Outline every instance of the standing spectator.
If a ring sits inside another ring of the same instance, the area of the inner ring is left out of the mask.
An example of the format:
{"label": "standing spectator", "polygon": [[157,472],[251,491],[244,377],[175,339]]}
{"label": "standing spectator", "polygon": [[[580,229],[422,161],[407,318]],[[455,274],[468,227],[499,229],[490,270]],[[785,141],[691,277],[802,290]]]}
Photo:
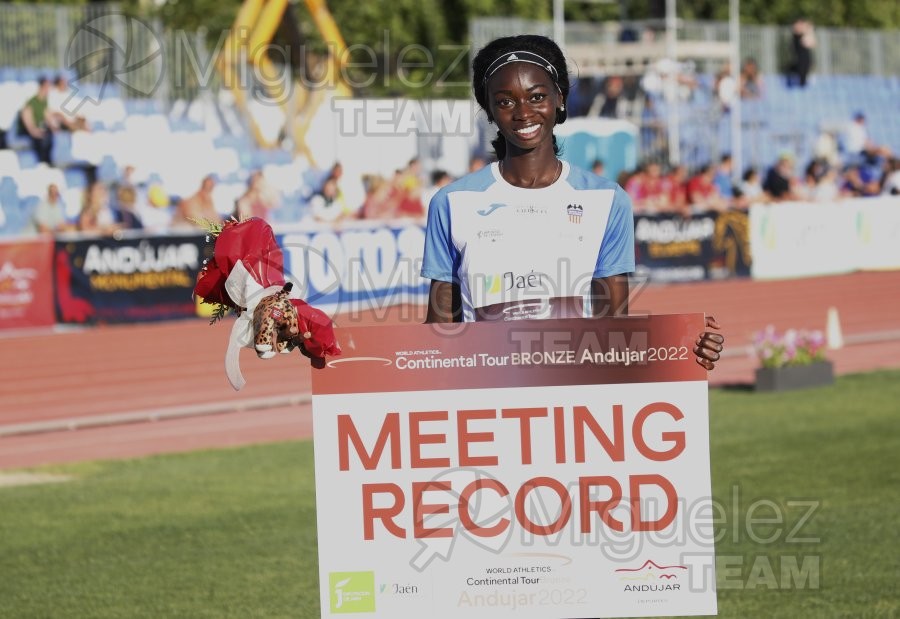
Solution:
{"label": "standing spectator", "polygon": [[77,229],[82,232],[104,234],[110,234],[119,229],[112,210],[109,204],[109,193],[105,185],[99,181],[94,181],[86,192],[85,199],[77,223]]}
{"label": "standing spectator", "polygon": [[53,234],[70,230],[75,227],[67,222],[59,190],[56,184],[48,185],[46,198],[40,202],[33,214],[30,223],[30,232],[37,234]]}
{"label": "standing spectator", "polygon": [[789,69],[787,80],[788,87],[798,86],[804,88],[807,82],[807,78],[812,66],[812,52],[816,43],[813,23],[801,17],[792,25],[792,39],[793,61]]}
{"label": "standing spectator", "polygon": [[726,61],[721,70],[717,73],[713,89],[717,99],[724,113],[728,113],[738,94],[739,88],[736,80],[732,73],[731,67],[730,63]]}
{"label": "standing spectator", "polygon": [[794,163],[793,156],[788,153],[783,153],[779,158],[775,165],[770,168],[763,183],[763,188],[767,195],[774,201],[782,201],[797,200],[797,195],[795,190],[794,169]]}
{"label": "standing spectator", "polygon": [[212,194],[216,184],[214,176],[208,175],[202,179],[201,186],[195,194],[179,202],[172,219],[172,227],[176,229],[195,228],[204,228],[202,221],[220,222],[221,218],[216,209],[213,201]]}
{"label": "standing spectator", "polygon": [[752,57],[747,57],[744,62],[741,69],[740,80],[740,95],[742,99],[755,99],[762,98],[763,94],[763,81],[759,71],[759,68],[756,62]]}
{"label": "standing spectator", "polygon": [[606,79],[603,87],[603,91],[599,93],[592,104],[588,114],[591,116],[598,116],[608,118],[620,118],[624,116],[624,111],[625,99],[623,95],[624,84],[622,78],[617,76],[611,76]]}
{"label": "standing spectator", "polygon": [[38,92],[28,100],[19,113],[19,133],[27,134],[30,139],[33,149],[39,161],[50,165],[53,142],[53,132],[54,126],[48,110],[48,98],[50,90],[50,82],[48,78],[42,76],[38,82]]}
{"label": "standing spectator", "polygon": [[261,170],[256,170],[251,173],[246,191],[237,200],[235,204],[235,217],[240,221],[253,217],[257,217],[269,222],[271,211],[279,207],[278,196],[268,187]]}

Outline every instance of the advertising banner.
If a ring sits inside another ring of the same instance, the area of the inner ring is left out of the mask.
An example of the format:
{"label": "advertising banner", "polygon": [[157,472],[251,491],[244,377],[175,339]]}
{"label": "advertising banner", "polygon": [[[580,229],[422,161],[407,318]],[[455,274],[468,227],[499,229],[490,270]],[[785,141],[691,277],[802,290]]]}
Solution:
{"label": "advertising banner", "polygon": [[687,218],[676,215],[636,215],[635,220],[635,244],[637,271],[638,275],[648,277],[651,282],[674,282],[724,279],[737,276],[749,276],[751,263],[748,214],[740,211],[700,213]]}
{"label": "advertising banner", "polygon": [[0,330],[50,326],[54,325],[53,299],[52,264],[53,241],[51,237],[37,238],[0,242]]}
{"label": "advertising banner", "polygon": [[63,323],[111,323],[149,321],[197,316],[196,304],[192,296],[195,280],[204,260],[213,249],[206,244],[204,235],[172,235],[165,236],[140,236],[117,239],[110,237],[59,237],[56,242],[54,259],[58,318]]}
{"label": "advertising banner", "polygon": [[716,614],[706,371],[696,363],[690,350],[704,324],[702,314],[626,318],[484,322],[461,325],[410,325],[339,329],[343,354],[312,375],[321,606],[323,618],[356,614],[385,619],[515,618],[529,619]]}
{"label": "advertising banner", "polygon": [[290,232],[279,231],[276,237],[284,252],[286,274],[295,284],[306,301],[331,314],[349,311],[377,309],[404,303],[424,303],[430,282],[420,276],[425,237],[423,226],[417,223],[397,224],[375,222],[356,227],[337,230],[325,229]]}

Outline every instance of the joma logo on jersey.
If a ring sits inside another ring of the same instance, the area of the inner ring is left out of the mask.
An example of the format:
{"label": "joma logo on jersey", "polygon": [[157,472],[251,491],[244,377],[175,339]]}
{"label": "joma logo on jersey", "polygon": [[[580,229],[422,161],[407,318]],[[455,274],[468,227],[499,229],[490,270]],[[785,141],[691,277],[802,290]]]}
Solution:
{"label": "joma logo on jersey", "polygon": [[571,204],[567,206],[567,211],[570,223],[581,223],[581,219],[583,215],[583,206],[575,204]]}
{"label": "joma logo on jersey", "polygon": [[487,294],[496,294],[502,291],[508,291],[514,289],[542,289],[544,285],[543,280],[543,274],[532,272],[522,275],[517,275],[512,272],[506,272],[501,275],[497,274],[488,275],[484,276],[484,289]]}

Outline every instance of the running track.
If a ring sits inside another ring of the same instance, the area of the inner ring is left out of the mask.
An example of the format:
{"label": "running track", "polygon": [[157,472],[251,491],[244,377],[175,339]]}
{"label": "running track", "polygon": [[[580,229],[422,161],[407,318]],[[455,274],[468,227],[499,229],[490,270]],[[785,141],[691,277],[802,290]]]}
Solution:
{"label": "running track", "polygon": [[[267,362],[257,360],[251,350],[242,351],[243,370],[249,384],[238,394],[225,381],[222,364],[230,323],[210,327],[198,320],[178,322],[106,327],[57,333],[19,334],[0,338],[0,469],[93,459],[120,458],[303,438],[311,436],[310,368],[300,355],[283,356]],[[900,366],[900,272],[893,271],[759,283],[747,280],[649,287],[633,291],[630,313],[710,312],[724,325],[729,352],[711,376],[712,385],[751,383],[755,361],[744,352],[754,331],[772,323],[778,328],[825,328],[827,308],[837,307],[847,346],[830,354],[839,373]],[[339,324],[352,325],[422,320],[422,308],[401,307],[378,319],[374,315],[340,317]]]}

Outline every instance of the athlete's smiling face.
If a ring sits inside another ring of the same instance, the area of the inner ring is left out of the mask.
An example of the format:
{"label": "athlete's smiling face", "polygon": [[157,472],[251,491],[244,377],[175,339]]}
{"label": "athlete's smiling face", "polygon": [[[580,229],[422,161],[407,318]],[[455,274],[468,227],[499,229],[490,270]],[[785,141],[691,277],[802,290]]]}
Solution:
{"label": "athlete's smiling face", "polygon": [[491,115],[495,121],[500,132],[505,138],[510,147],[523,151],[532,150],[545,141],[552,144],[552,130],[555,124],[557,110],[563,102],[559,91],[548,72],[533,64],[525,62],[513,62],[499,69],[487,82],[488,93],[487,98]]}

